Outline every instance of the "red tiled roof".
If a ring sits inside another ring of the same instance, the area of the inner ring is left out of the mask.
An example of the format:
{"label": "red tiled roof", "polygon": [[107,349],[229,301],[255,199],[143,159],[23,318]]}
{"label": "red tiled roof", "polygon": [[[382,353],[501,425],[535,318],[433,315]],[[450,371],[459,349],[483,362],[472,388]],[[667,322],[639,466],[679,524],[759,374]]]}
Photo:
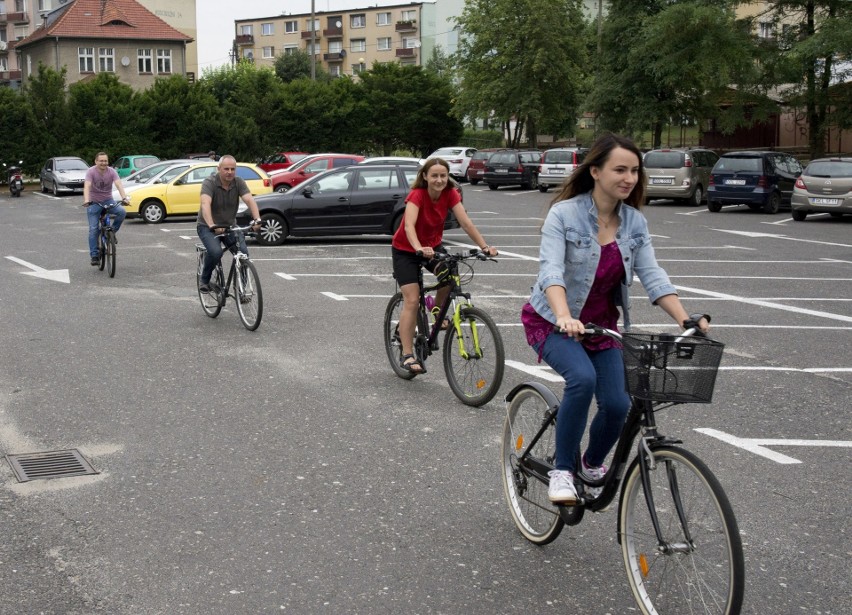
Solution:
{"label": "red tiled roof", "polygon": [[72,0],[69,4],[48,14],[46,21],[27,37],[15,43],[15,47],[19,48],[47,37],[70,38],[182,41],[191,42],[192,38],[171,26],[134,0]]}

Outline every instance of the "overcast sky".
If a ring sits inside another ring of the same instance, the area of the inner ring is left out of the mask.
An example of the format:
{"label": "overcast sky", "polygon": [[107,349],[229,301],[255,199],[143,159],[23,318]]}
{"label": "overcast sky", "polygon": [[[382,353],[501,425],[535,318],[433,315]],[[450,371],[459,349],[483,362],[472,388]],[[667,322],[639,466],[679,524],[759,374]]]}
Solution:
{"label": "overcast sky", "polygon": [[[311,9],[311,0],[238,0],[197,0],[198,56],[200,73],[206,68],[223,65],[230,61],[229,54],[234,36],[234,20],[276,16],[285,11],[291,14],[309,13]],[[319,12],[335,11],[366,6],[380,6],[406,3],[402,0],[314,0],[314,11]]]}

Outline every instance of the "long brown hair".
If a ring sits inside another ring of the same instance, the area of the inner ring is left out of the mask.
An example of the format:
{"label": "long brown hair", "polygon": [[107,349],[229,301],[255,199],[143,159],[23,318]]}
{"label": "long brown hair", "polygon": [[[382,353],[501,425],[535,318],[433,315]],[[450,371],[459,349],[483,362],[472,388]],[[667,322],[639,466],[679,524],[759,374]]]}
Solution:
{"label": "long brown hair", "polygon": [[591,167],[602,168],[615,148],[622,148],[636,154],[639,164],[639,179],[631,192],[623,202],[639,210],[644,204],[645,183],[643,161],[642,154],[633,142],[628,138],[609,133],[601,136],[593,143],[583,162],[574,171],[550,204],[551,208],[555,203],[594,190],[595,182],[591,174]]}
{"label": "long brown hair", "polygon": [[[412,185],[412,189],[422,188],[427,189],[428,187],[426,176],[432,167],[439,164],[443,166],[447,169],[447,173],[449,174],[449,163],[444,160],[445,159],[435,157],[437,158],[431,158],[420,168]],[[445,190],[454,188],[452,182],[448,181]]]}

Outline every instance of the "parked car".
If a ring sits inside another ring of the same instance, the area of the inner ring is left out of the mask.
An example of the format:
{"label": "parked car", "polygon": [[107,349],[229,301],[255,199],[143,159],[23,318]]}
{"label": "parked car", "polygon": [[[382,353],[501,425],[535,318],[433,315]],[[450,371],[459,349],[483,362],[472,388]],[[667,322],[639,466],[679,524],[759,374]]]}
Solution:
{"label": "parked car", "polygon": [[476,151],[471,158],[468,165],[466,176],[467,180],[473,185],[477,185],[482,178],[486,162],[492,153],[502,150],[506,148],[484,148]]}
{"label": "parked car", "polygon": [[542,156],[538,178],[538,187],[541,193],[547,192],[551,186],[559,186],[583,161],[588,151],[587,148],[571,147],[569,148],[553,148],[545,151]]}
{"label": "parked car", "polygon": [[793,220],[804,221],[809,213],[826,212],[835,217],[840,217],[844,214],[852,214],[852,157],[817,158],[810,162],[795,183],[791,203]]}
{"label": "parked car", "polygon": [[161,160],[158,157],[151,155],[132,155],[128,156],[122,156],[115,161],[112,165],[121,179],[125,177]]}
{"label": "parked car", "polygon": [[[188,160],[180,160],[164,161],[155,163],[136,173],[122,180],[124,191],[126,195],[137,190],[156,183],[166,183],[193,165],[200,162],[196,160],[186,159]],[[115,187],[112,192],[113,199],[117,201],[122,197]]]}
{"label": "parked car", "polygon": [[40,190],[45,193],[51,190],[54,196],[58,196],[60,192],[70,192],[83,191],[85,176],[90,166],[82,159],[78,157],[55,157],[47,159],[40,172]]}
{"label": "parked car", "polygon": [[265,158],[258,163],[259,167],[268,173],[273,170],[286,169],[310,154],[303,152],[278,152]]}
{"label": "parked car", "polygon": [[[183,215],[196,215],[199,210],[201,185],[204,179],[217,172],[218,164],[212,161],[193,164],[167,181],[157,182],[147,185],[129,193],[130,202],[126,207],[128,218],[139,216],[146,222],[153,223],[163,222],[168,216]],[[253,197],[272,192],[271,181],[266,173],[254,164],[238,163],[236,174],[247,182]]]}
{"label": "parked car", "polygon": [[646,200],[655,199],[672,199],[686,201],[698,208],[703,202],[709,182],[711,172],[719,157],[715,152],[705,149],[655,149],[644,154],[643,162],[647,178],[647,184],[645,194]]}
{"label": "parked car", "polygon": [[493,153],[486,162],[483,180],[491,190],[497,190],[500,185],[519,185],[525,189],[538,189],[538,174],[542,156],[539,150],[524,150],[508,149]]}
{"label": "parked car", "polygon": [[418,167],[422,164],[423,160],[413,157],[391,156],[381,156],[377,157],[368,157],[358,163],[359,165],[392,164],[397,164],[414,165]]}
{"label": "parked car", "polygon": [[181,159],[175,159],[160,161],[152,164],[122,179],[122,183],[126,190],[130,186],[147,183],[154,177],[158,175],[164,170],[176,164],[182,163],[197,164],[201,161],[195,159],[183,158]]}
{"label": "parked car", "polygon": [[712,212],[719,212],[724,204],[745,204],[752,209],[759,210],[772,214],[777,213],[781,205],[790,203],[795,182],[802,171],[801,165],[796,158],[790,155],[774,151],[739,151],[723,154],[713,167],[708,185],[707,200],[708,209]]}
{"label": "parked car", "polygon": [[286,169],[272,172],[270,174],[274,191],[283,192],[301,183],[316,174],[329,169],[348,166],[361,162],[365,157],[358,155],[329,153],[327,154],[316,154],[307,156]]}
{"label": "parked car", "polygon": [[[305,236],[355,234],[393,234],[400,224],[405,207],[404,201],[417,174],[417,167],[409,164],[386,164],[382,165],[357,165],[330,170],[309,179],[286,193],[277,192],[256,198],[261,215],[262,225],[257,237],[258,244],[267,246],[284,244],[288,236]],[[445,223],[445,228],[458,228],[459,223],[450,213]],[[239,223],[247,223],[249,219],[248,209],[243,207],[238,217]]]}
{"label": "parked car", "polygon": [[456,146],[454,147],[444,147],[437,150],[430,154],[426,159],[438,157],[443,159],[448,162],[450,175],[457,180],[460,181],[465,179],[467,170],[472,156],[477,151],[475,148],[464,146]]}

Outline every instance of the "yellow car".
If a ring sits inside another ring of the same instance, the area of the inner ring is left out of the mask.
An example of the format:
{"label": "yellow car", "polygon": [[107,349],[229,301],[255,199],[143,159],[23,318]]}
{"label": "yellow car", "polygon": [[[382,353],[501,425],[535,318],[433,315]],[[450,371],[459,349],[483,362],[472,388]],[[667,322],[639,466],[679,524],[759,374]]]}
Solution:
{"label": "yellow car", "polygon": [[[164,182],[151,184],[128,193],[130,202],[126,207],[128,218],[138,216],[148,223],[159,223],[169,216],[195,216],[199,210],[201,185],[205,178],[217,172],[217,162],[200,162]],[[254,164],[238,163],[236,174],[247,182],[253,196],[272,193],[272,184],[267,173]]]}

